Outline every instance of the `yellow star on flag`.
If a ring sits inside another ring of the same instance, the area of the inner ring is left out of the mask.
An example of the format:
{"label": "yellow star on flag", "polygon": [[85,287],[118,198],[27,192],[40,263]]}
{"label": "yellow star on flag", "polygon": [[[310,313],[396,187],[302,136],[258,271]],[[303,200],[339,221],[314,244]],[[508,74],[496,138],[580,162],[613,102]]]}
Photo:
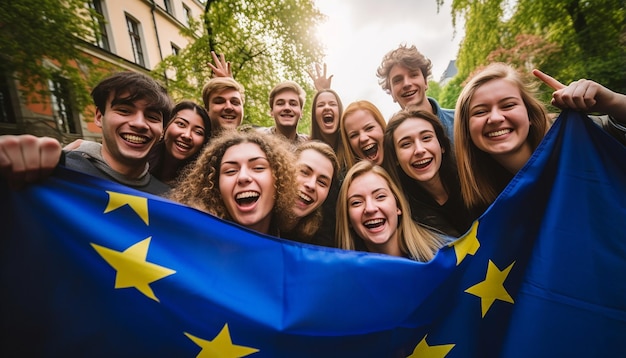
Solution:
{"label": "yellow star on flag", "polygon": [[109,200],[104,212],[105,214],[121,207],[127,205],[136,212],[139,217],[144,221],[146,225],[149,225],[148,206],[148,199],[144,197],[125,194],[110,191],[106,191],[109,195]]}
{"label": "yellow star on flag", "polygon": [[482,317],[484,318],[485,315],[496,299],[514,304],[514,301],[504,287],[504,282],[508,276],[515,262],[514,262],[502,271],[489,259],[488,267],[485,280],[465,290],[466,292],[481,298]]}
{"label": "yellow star on flag", "polygon": [[470,230],[466,235],[459,239],[455,241],[451,244],[454,248],[457,260],[457,267],[467,255],[474,255],[480,247],[480,243],[478,240],[477,235],[478,221],[475,221],[472,226]]}
{"label": "yellow star on flag", "polygon": [[197,356],[197,358],[205,357],[208,358],[237,358],[244,357],[259,351],[258,349],[233,344],[230,335],[227,323],[224,326],[217,336],[211,341],[202,339],[185,332],[184,333],[189,339],[202,348],[201,352]]}
{"label": "yellow star on flag", "polygon": [[151,236],[133,245],[122,252],[117,251],[91,243],[91,245],[105,261],[117,271],[115,282],[115,289],[134,287],[146,296],[159,302],[158,298],[154,294],[149,284],[175,273],[176,271],[146,261],[147,253],[149,248]]}
{"label": "yellow star on flag", "polygon": [[435,358],[444,357],[454,348],[455,344],[436,345],[430,346],[426,343],[427,334],[418,344],[411,355],[406,358],[413,358],[424,357]]}

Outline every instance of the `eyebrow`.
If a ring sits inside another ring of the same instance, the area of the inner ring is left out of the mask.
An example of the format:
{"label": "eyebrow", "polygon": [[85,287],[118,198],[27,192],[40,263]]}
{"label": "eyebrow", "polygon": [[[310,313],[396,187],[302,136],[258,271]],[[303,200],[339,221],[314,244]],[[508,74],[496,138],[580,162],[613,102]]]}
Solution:
{"label": "eyebrow", "polygon": [[[371,191],[372,194],[375,194],[382,191],[384,192],[388,192],[389,191],[388,189],[383,187],[379,187]],[[355,194],[350,196],[349,195],[348,199],[355,197],[364,197],[364,195],[360,194]]]}
{"label": "eyebrow", "polygon": [[[423,130],[418,132],[418,136],[419,135],[426,133],[435,133],[435,131],[430,129],[425,129]],[[400,138],[395,142],[398,143],[406,139],[410,139],[411,137],[411,135],[407,135]]]}
{"label": "eyebrow", "polygon": [[[254,157],[247,160],[248,163],[253,162],[259,160],[263,160],[268,162],[269,164],[269,160],[265,157],[261,156],[257,157]],[[226,161],[221,164],[221,165],[230,164],[238,164],[238,162],[236,161]]]}

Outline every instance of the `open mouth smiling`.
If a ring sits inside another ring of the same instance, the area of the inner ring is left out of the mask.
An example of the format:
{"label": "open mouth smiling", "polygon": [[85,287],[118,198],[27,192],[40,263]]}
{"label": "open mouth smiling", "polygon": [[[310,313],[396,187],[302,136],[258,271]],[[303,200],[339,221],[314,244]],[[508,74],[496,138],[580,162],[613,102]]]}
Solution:
{"label": "open mouth smiling", "polygon": [[313,203],[313,199],[309,196],[300,191],[298,194],[298,196],[301,202],[307,205],[309,205]]}
{"label": "open mouth smiling", "polygon": [[178,141],[174,143],[176,144],[175,145],[181,149],[186,151],[191,149],[192,147],[192,145],[182,142]]}
{"label": "open mouth smiling", "polygon": [[433,158],[429,158],[427,159],[423,159],[412,163],[411,166],[418,169],[422,169],[426,167],[432,162]]}
{"label": "open mouth smiling", "polygon": [[150,139],[148,137],[132,134],[122,134],[121,136],[123,140],[133,144],[143,144],[148,143]]}
{"label": "open mouth smiling", "polygon": [[369,159],[373,159],[377,155],[378,151],[378,147],[379,147],[377,143],[374,143],[367,145],[364,147],[362,147],[363,154]]}
{"label": "open mouth smiling", "polygon": [[260,196],[260,193],[253,191],[246,191],[241,193],[240,193],[235,196],[235,200],[237,204],[243,207],[252,205],[258,201]]}
{"label": "open mouth smiling", "polygon": [[363,227],[364,226],[369,229],[373,229],[382,226],[386,221],[387,220],[380,218],[376,219],[374,219],[368,220],[363,223]]}
{"label": "open mouth smiling", "polygon": [[503,130],[499,130],[492,132],[490,132],[486,134],[487,137],[492,138],[500,136],[505,135],[512,132],[514,130],[510,129],[501,129]]}
{"label": "open mouth smiling", "polygon": [[417,92],[417,90],[413,90],[413,91],[406,92],[401,95],[401,97],[410,97],[416,94]]}

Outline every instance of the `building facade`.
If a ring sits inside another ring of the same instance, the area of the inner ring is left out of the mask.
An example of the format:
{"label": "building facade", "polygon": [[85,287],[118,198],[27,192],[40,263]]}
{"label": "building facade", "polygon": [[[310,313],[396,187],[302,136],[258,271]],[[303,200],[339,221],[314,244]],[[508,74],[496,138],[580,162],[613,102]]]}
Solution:
{"label": "building facade", "polygon": [[[167,56],[177,53],[188,45],[191,40],[181,34],[181,30],[188,27],[191,19],[199,20],[204,12],[204,4],[198,0],[91,0],[86,3],[94,11],[99,13],[105,21],[94,20],[94,27],[99,29],[98,33],[94,32],[92,38],[81,39],[80,49],[91,58],[96,65],[104,67],[148,73]],[[93,107],[83,111],[77,108],[68,85],[68,80],[60,76],[41,86],[48,86],[50,97],[35,101],[24,97],[20,91],[20,84],[8,74],[0,74],[0,134],[23,134],[28,133],[38,136],[51,136],[66,144],[78,138],[100,141],[100,130],[93,123]],[[54,66],[54,59],[42,59],[42,64]]]}

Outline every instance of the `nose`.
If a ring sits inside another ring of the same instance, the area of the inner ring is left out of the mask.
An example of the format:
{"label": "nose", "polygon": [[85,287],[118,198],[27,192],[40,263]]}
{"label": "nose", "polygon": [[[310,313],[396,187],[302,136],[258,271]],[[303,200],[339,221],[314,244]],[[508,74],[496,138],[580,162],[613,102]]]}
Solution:
{"label": "nose", "polygon": [[374,202],[371,198],[366,198],[365,201],[364,212],[367,213],[373,213],[377,211],[378,209]]}
{"label": "nose", "polygon": [[368,142],[366,141],[370,138],[364,133],[366,132],[361,132],[359,135],[359,140],[361,143]]}
{"label": "nose", "polygon": [[307,190],[311,190],[315,185],[315,178],[312,176],[310,176],[303,180],[303,185]]}
{"label": "nose", "polygon": [[181,137],[185,139],[191,139],[192,137],[192,131],[190,127],[182,132]]}
{"label": "nose", "polygon": [[234,108],[234,107],[230,101],[226,101],[224,105],[224,108],[228,110],[233,110]]}
{"label": "nose", "polygon": [[403,88],[407,88],[410,87],[411,84],[409,79],[408,77],[404,77],[402,80],[402,86]]}
{"label": "nose", "polygon": [[504,117],[501,112],[499,108],[495,107],[490,111],[488,122],[500,122],[504,120]]}
{"label": "nose", "polygon": [[239,184],[246,184],[250,182],[252,180],[249,172],[247,168],[241,168],[238,174],[237,180]]}
{"label": "nose", "polygon": [[131,117],[133,118],[129,121],[129,125],[135,128],[142,128],[147,129],[149,128],[148,123],[148,121],[142,111],[138,111]]}
{"label": "nose", "polygon": [[415,144],[414,154],[421,154],[425,152],[425,148],[421,142],[422,141],[416,140],[414,144]]}

